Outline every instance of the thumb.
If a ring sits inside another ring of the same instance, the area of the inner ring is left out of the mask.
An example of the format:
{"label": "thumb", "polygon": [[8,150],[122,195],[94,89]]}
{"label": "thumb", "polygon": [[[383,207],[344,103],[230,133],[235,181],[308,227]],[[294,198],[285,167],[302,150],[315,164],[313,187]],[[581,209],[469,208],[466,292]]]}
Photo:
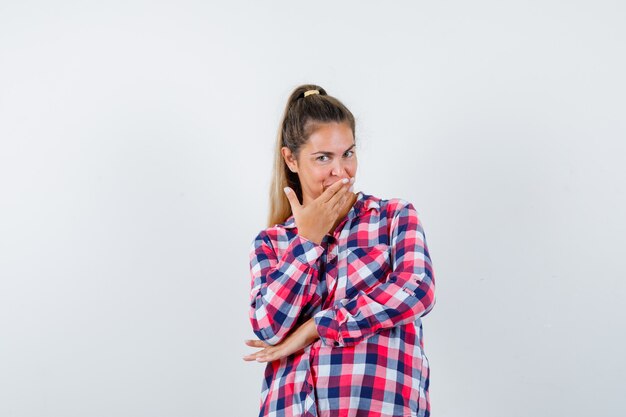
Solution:
{"label": "thumb", "polygon": [[293,214],[294,213],[300,208],[300,204],[297,197],[295,192],[289,187],[284,187],[284,191],[292,209]]}

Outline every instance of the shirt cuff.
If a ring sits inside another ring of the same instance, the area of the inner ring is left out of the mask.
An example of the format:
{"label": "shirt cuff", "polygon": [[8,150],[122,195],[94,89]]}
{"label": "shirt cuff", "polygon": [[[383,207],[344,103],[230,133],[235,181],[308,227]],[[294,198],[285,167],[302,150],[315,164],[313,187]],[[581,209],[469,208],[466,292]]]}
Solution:
{"label": "shirt cuff", "polygon": [[316,329],[324,346],[337,347],[343,346],[343,341],[341,337],[336,319],[336,313],[332,308],[320,311],[313,316]]}

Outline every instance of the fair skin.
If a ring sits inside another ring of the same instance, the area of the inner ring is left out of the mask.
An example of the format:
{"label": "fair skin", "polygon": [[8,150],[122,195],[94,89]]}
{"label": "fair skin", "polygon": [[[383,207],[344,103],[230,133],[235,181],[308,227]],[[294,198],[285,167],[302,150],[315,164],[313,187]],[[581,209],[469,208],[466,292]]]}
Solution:
{"label": "fair skin", "polygon": [[[319,244],[327,233],[331,235],[355,203],[357,196],[351,190],[357,167],[354,136],[348,123],[323,123],[313,132],[296,157],[286,146],[281,151],[286,164],[290,170],[297,173],[302,187],[303,200],[301,205],[293,190],[285,193],[290,203],[299,235]],[[276,345],[271,345],[259,340],[245,340],[247,346],[261,348],[261,350],[243,357],[245,361],[267,362],[277,360],[290,355],[304,348],[319,338],[314,322],[312,317]]]}

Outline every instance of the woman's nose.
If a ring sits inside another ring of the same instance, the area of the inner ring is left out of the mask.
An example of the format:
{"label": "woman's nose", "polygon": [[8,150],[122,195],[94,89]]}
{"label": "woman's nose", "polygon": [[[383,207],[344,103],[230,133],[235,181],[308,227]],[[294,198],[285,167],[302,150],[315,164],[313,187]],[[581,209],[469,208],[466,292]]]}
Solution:
{"label": "woman's nose", "polygon": [[339,162],[334,165],[332,171],[332,175],[341,177],[343,175],[346,173],[345,168],[342,163]]}
{"label": "woman's nose", "polygon": [[332,175],[337,175],[335,176],[341,177],[346,175],[346,169],[343,163],[343,161],[336,161],[333,167],[332,171]]}

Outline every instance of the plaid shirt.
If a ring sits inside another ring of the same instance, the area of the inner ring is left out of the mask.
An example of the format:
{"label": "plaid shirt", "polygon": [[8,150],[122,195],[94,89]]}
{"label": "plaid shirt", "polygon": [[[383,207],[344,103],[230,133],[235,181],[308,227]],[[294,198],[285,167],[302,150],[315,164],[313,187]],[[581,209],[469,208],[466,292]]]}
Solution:
{"label": "plaid shirt", "polygon": [[429,363],[424,351],[421,318],[431,311],[435,303],[434,275],[423,228],[413,205],[400,198],[385,200],[359,192],[355,204],[333,233],[327,234],[319,245],[298,235],[293,215],[282,223],[261,231],[252,242],[250,253],[251,288],[249,317],[255,334],[268,344],[275,345],[312,316],[321,339],[292,355],[267,363],[261,388],[260,417],[426,417],[430,415],[429,393]]}

